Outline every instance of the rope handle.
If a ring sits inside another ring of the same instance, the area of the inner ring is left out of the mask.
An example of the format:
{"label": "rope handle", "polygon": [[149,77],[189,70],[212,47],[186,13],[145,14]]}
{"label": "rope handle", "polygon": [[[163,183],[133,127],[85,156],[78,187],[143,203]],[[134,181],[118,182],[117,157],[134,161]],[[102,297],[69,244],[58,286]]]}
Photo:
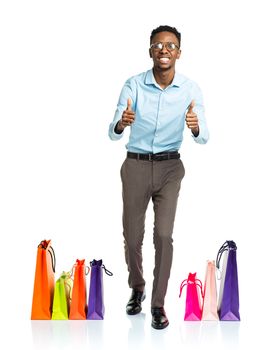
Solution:
{"label": "rope handle", "polygon": [[189,280],[186,279],[182,281],[180,286],[180,290],[179,299],[181,297],[182,291],[184,287],[184,286],[188,284],[187,281]]}
{"label": "rope handle", "polygon": [[[113,273],[107,269],[106,268],[104,264],[102,264],[102,260],[99,260],[100,263],[101,261],[101,268],[103,268],[105,272],[108,276],[113,276]],[[90,263],[91,269],[93,265],[94,266],[98,261],[95,260],[95,258],[92,262],[91,260]]]}
{"label": "rope handle", "polygon": [[73,289],[71,285],[68,281],[71,280],[73,284],[73,280],[71,276],[71,271],[68,272],[67,272],[63,275],[65,275],[64,280],[65,278],[65,283],[64,281],[65,286],[67,286],[69,290],[68,293],[69,299],[71,302],[72,298],[72,289]]}
{"label": "rope handle", "polygon": [[109,276],[113,276],[113,273],[107,269],[106,268],[104,264],[103,263],[102,267],[107,275]]}
{"label": "rope handle", "polygon": [[187,280],[189,279],[184,279],[186,280],[183,280],[180,286],[180,292],[179,297],[181,297],[182,291],[184,287],[185,286],[189,284],[194,284],[200,288],[202,298],[204,298],[203,290],[202,285],[202,284],[201,280],[197,279],[195,279],[195,282],[189,281]]}
{"label": "rope handle", "polygon": [[[51,247],[53,246],[49,246],[49,247],[48,251],[51,257],[52,269],[55,274],[56,260],[55,253],[53,248]],[[50,248],[51,250],[51,251],[49,250]]]}
{"label": "rope handle", "polygon": [[[48,251],[51,257],[51,261],[52,267],[53,272],[55,273],[56,261],[55,253],[54,250],[51,245],[49,245],[51,241],[52,240],[42,240],[38,246],[38,248],[40,248],[44,249]],[[51,252],[50,250],[51,248]]]}
{"label": "rope handle", "polygon": [[[73,278],[76,266],[78,265],[78,262],[81,261],[77,259],[76,263],[73,265],[71,270],[70,271],[70,277],[73,281]],[[85,268],[85,273],[86,277],[88,275],[90,271],[90,267],[86,265]]]}
{"label": "rope handle", "polygon": [[226,241],[220,248],[217,254],[216,261],[216,266],[219,270],[220,265],[220,261],[223,253],[227,250],[228,250],[228,241]]}
{"label": "rope handle", "polygon": [[196,278],[196,282],[200,282],[198,283],[200,284],[196,283],[196,284],[200,289],[202,298],[204,298],[203,289],[201,280],[197,279]]}
{"label": "rope handle", "polygon": [[232,240],[227,240],[220,248],[217,255],[216,262],[216,266],[218,270],[220,266],[220,261],[223,253],[228,250],[237,250],[237,248],[236,243]]}

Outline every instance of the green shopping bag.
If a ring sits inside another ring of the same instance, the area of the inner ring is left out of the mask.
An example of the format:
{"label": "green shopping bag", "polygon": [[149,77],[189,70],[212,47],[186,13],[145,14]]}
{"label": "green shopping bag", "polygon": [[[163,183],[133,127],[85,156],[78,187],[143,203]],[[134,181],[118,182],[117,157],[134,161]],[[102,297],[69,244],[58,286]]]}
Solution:
{"label": "green shopping bag", "polygon": [[60,277],[56,282],[55,287],[53,305],[52,316],[52,320],[68,320],[69,310],[70,306],[71,294],[73,283],[70,272],[62,272],[61,276]]}

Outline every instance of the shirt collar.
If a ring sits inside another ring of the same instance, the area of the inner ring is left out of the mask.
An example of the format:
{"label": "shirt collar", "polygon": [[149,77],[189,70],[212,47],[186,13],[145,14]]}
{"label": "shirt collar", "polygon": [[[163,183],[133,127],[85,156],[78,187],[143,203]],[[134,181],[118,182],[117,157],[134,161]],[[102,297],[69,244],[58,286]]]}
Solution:
{"label": "shirt collar", "polygon": [[[148,85],[154,85],[158,87],[159,86],[156,81],[153,73],[153,69],[146,71],[145,84]],[[173,86],[180,87],[180,86],[183,81],[184,80],[182,75],[176,72],[172,82],[170,85],[171,86]]]}

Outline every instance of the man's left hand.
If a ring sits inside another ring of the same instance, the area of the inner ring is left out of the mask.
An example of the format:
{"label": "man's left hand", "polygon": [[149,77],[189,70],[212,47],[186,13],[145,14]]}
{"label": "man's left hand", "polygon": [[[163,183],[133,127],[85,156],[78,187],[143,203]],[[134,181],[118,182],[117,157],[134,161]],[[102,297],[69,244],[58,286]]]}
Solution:
{"label": "man's left hand", "polygon": [[198,121],[197,114],[193,112],[193,107],[194,109],[195,103],[193,99],[190,105],[189,104],[188,110],[186,114],[186,123],[189,129],[190,127],[191,131],[196,138],[199,134],[199,126]]}

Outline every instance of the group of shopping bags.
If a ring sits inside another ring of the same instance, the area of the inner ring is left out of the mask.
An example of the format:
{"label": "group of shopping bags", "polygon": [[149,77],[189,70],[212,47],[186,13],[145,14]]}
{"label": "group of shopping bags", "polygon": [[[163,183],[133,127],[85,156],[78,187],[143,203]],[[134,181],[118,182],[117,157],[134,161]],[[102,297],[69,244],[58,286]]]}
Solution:
{"label": "group of shopping bags", "polygon": [[[184,319],[186,321],[214,320],[229,321],[240,321],[239,306],[239,290],[238,283],[237,260],[236,255],[237,247],[235,242],[231,240],[227,240],[220,248],[217,255],[216,261],[207,261],[206,273],[205,278],[204,289],[201,281],[196,277],[196,273],[189,273],[188,278],[182,281],[180,288],[180,297],[184,287],[186,286],[186,303]],[[217,299],[216,274],[217,271],[221,271],[220,282],[219,295]],[[220,268],[220,263],[223,255],[223,259],[222,272]]]}
{"label": "group of shopping bags", "polygon": [[[114,275],[104,267],[102,260],[94,260],[90,263],[90,267],[85,265],[85,259],[81,260],[77,259],[71,271],[67,272],[63,271],[59,278],[55,282],[55,266],[56,264],[54,251],[51,244],[51,240],[42,240],[37,249],[37,254],[33,295],[31,315],[31,320],[87,320],[103,320],[105,308],[104,306],[103,287],[103,270],[108,276]],[[87,305],[86,277],[90,272],[90,280],[88,301]]]}

